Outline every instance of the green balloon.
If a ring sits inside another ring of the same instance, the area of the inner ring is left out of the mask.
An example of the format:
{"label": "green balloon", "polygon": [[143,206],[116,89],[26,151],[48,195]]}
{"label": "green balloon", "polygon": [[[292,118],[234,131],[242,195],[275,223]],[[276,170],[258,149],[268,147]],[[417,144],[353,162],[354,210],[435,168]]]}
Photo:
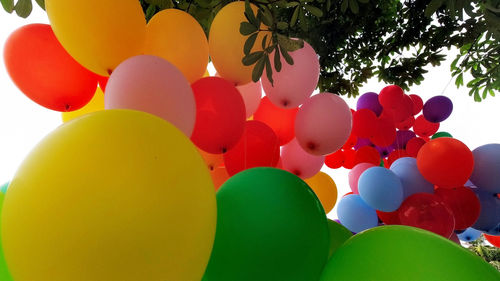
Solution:
{"label": "green balloon", "polygon": [[296,176],[283,170],[271,168],[253,168],[235,175],[225,182],[217,192],[217,220],[216,235],[212,254],[203,280],[208,281],[313,281],[318,280],[328,257],[329,243],[329,231],[325,213],[319,200],[306,183]]}
{"label": "green balloon", "polygon": [[379,281],[441,281],[445,280],[462,281],[480,280],[485,281],[500,281],[500,272],[484,261],[453,242],[433,233],[424,230],[405,226],[391,225],[378,227],[365,231],[354,236],[341,246],[333,255],[326,266],[320,281],[358,281],[362,280]]}
{"label": "green balloon", "polygon": [[328,223],[330,236],[330,240],[329,257],[331,257],[334,252],[346,241],[352,236],[353,236],[352,232],[340,224],[334,221],[328,219]]}
{"label": "green balloon", "polygon": [[[1,230],[0,233],[0,280],[5,281],[11,281],[13,280],[8,270],[8,268],[4,257],[2,245],[1,240]],[[0,191],[0,219],[1,217],[1,211],[3,204],[4,197],[4,193],[1,193]]]}
{"label": "green balloon", "polygon": [[434,139],[442,137],[452,137],[452,135],[450,133],[446,132],[438,132],[434,134],[431,138],[432,139]]}

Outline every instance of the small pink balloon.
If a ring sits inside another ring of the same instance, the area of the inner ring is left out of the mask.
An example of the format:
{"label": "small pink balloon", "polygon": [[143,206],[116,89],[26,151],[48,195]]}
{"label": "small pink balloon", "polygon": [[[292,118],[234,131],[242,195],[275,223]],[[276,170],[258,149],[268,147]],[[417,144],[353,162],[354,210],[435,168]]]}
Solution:
{"label": "small pink balloon", "polygon": [[260,81],[256,82],[251,82],[247,84],[236,87],[242,96],[245,105],[246,111],[246,118],[250,117],[254,114],[258,107],[260,103],[262,95],[262,86]]}
{"label": "small pink balloon", "polygon": [[344,100],[337,95],[329,93],[321,93],[311,97],[305,102],[299,110],[296,117],[295,128],[296,137],[301,147],[309,153],[315,155],[326,155],[334,152],[341,148],[348,139],[350,135],[352,126],[352,115],[348,106]]}
{"label": "small pink balloon", "polygon": [[[317,85],[319,77],[320,69],[319,60],[317,55],[313,48],[306,42],[304,42],[304,47],[296,51],[289,53],[295,63],[291,65],[283,61],[281,71],[277,72],[274,68],[274,64],[272,64],[274,85],[271,84],[266,75],[262,75],[262,85],[267,96],[275,105],[284,108],[295,108],[302,104],[310,97]],[[272,62],[274,58],[274,53],[272,53],[270,58]]]}
{"label": "small pink balloon", "polygon": [[370,163],[359,163],[361,164],[357,164],[354,168],[349,171],[348,176],[349,185],[351,189],[354,194],[359,194],[358,189],[358,181],[360,176],[363,172],[369,168],[376,166]]}
{"label": "small pink balloon", "polygon": [[106,88],[105,101],[105,109],[131,109],[146,112],[162,118],[174,125],[189,137],[192,133],[194,127],[196,110],[196,105],[193,92],[188,81],[176,67],[164,59],[155,56],[147,55],[140,55],[128,59],[120,64],[113,72],[110,77]]}
{"label": "small pink balloon", "polygon": [[303,179],[306,179],[311,177],[318,173],[321,169],[324,163],[325,157],[321,156],[312,155],[303,150],[295,138],[292,141],[282,147],[281,155],[281,159],[284,169],[298,176]]}

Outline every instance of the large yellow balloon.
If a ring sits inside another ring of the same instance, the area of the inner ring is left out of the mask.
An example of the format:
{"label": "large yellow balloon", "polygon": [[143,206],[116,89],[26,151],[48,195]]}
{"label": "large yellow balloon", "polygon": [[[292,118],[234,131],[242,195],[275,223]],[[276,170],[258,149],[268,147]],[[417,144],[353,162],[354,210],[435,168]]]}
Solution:
{"label": "large yellow balloon", "polygon": [[331,177],[325,173],[319,172],[312,177],[304,180],[311,188],[315,193],[322,204],[326,214],[328,214],[333,208],[337,200],[337,187],[335,183]]}
{"label": "large yellow balloon", "polygon": [[208,59],[209,55],[207,38],[200,24],[189,14],[183,11],[175,9],[166,9],[156,14],[149,22],[146,29],[146,33],[145,54],[158,56],[163,58],[175,65],[184,75],[191,84],[203,76],[208,64]]}
{"label": "large yellow balloon", "polygon": [[11,183],[4,202],[2,218],[2,234],[5,257],[15,281],[157,281],[162,280],[183,281],[200,281],[209,259],[215,234],[216,214],[215,191],[208,171],[196,148],[184,134],[169,123],[157,117],[142,112],[126,110],[106,110],[89,114],[62,125],[39,143],[23,162]]}
{"label": "large yellow balloon", "polygon": [[56,36],[66,50],[81,64],[90,70],[103,76],[109,76],[112,70],[127,58],[138,55],[143,52],[146,24],[146,20],[139,1],[134,0],[45,0],[45,6],[51,25]]}
{"label": "large yellow balloon", "polygon": [[93,97],[89,103],[82,108],[78,110],[69,112],[65,112],[61,113],[62,121],[65,122],[76,118],[86,114],[89,113],[97,111],[104,110],[104,95],[103,91],[99,88],[98,87]]}
{"label": "large yellow balloon", "polygon": [[[212,61],[216,69],[220,76],[239,85],[243,85],[252,81],[252,74],[253,66],[244,66],[242,62],[244,55],[243,47],[248,36],[241,35],[239,31],[240,23],[247,20],[244,14],[245,8],[245,1],[239,1],[230,3],[221,9],[215,17],[212,23],[209,35],[209,50]],[[266,32],[260,32],[252,51],[253,52],[262,50],[261,43]],[[258,7],[251,5],[253,11],[256,13]]]}

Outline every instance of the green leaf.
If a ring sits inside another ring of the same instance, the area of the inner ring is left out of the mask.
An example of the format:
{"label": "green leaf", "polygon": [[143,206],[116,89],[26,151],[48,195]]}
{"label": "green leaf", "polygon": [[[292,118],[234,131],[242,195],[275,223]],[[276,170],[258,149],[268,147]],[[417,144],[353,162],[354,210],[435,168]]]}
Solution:
{"label": "green leaf", "polygon": [[297,50],[303,48],[304,44],[303,40],[299,39],[298,40],[289,38],[283,35],[279,34],[277,35],[278,43],[282,49],[284,49],[289,52],[292,52]]}
{"label": "green leaf", "polygon": [[145,16],[147,21],[148,21],[153,17],[156,12],[156,6],[151,4],[150,4],[148,8],[146,10]]}
{"label": "green leaf", "polygon": [[358,2],[366,4],[367,3],[369,3],[369,0],[358,0]]}
{"label": "green leaf", "polygon": [[258,35],[258,33],[253,33],[255,34],[250,35],[245,42],[244,47],[244,54],[247,55],[251,52],[251,50],[253,47],[255,43],[256,39]]}
{"label": "green leaf", "polygon": [[285,60],[289,65],[293,65],[294,63],[293,59],[285,49],[280,45],[280,50],[282,55]]}
{"label": "green leaf", "polygon": [[266,75],[268,79],[272,86],[274,86],[273,83],[274,83],[272,75],[273,75],[273,71],[271,65],[269,56],[265,56],[265,61]]}
{"label": "green leaf", "polygon": [[266,49],[266,47],[268,35],[265,35],[262,41],[262,44],[261,45],[262,49]]}
{"label": "green leaf", "polygon": [[14,9],[14,0],[0,0],[1,3],[5,11],[9,13],[12,13]]}
{"label": "green leaf", "polygon": [[253,82],[255,82],[259,81],[259,80],[262,75],[265,65],[265,58],[263,55],[258,61],[255,66],[252,72],[252,78]]}
{"label": "green leaf", "polygon": [[460,73],[457,77],[455,83],[455,84],[457,87],[458,89],[461,86],[463,86],[463,73]]}
{"label": "green leaf", "polygon": [[444,4],[445,0],[432,0],[428,5],[425,10],[425,13],[424,13],[426,17],[430,17]]}
{"label": "green leaf", "polygon": [[19,0],[14,7],[14,11],[15,10],[17,15],[23,18],[26,18],[31,14],[32,10],[32,4],[31,0]]}
{"label": "green leaf", "polygon": [[277,23],[277,28],[281,30],[286,30],[288,27],[288,23],[286,22],[281,21]]}
{"label": "green leaf", "polygon": [[44,10],[45,10],[45,0],[35,0],[38,5]]}
{"label": "green leaf", "polygon": [[293,2],[287,3],[287,7],[289,7],[289,8],[298,6],[300,3],[295,1]]}
{"label": "green leaf", "polygon": [[245,3],[245,11],[244,13],[250,24],[254,25],[257,29],[260,25],[257,20],[253,11],[248,0],[246,0]]}
{"label": "green leaf", "polygon": [[245,66],[249,66],[254,64],[256,62],[263,57],[264,53],[263,51],[257,51],[259,52],[254,52],[247,55],[243,57],[242,62]]}
{"label": "green leaf", "polygon": [[247,22],[244,22],[240,23],[240,32],[241,34],[246,36],[251,34],[257,31],[258,31],[257,27]]}
{"label": "green leaf", "polygon": [[292,15],[292,17],[290,21],[290,26],[293,27],[294,27],[297,21],[298,17],[299,9],[301,7],[297,6],[294,11]]}
{"label": "green leaf", "polygon": [[306,3],[305,7],[307,11],[308,11],[315,16],[318,17],[318,18],[323,16],[323,11],[320,9],[314,6],[310,5],[307,5]]}
{"label": "green leaf", "polygon": [[350,10],[351,10],[353,14],[358,14],[359,12],[359,6],[357,0],[349,0],[349,4]]}
{"label": "green leaf", "polygon": [[341,6],[341,12],[344,13],[345,13],[348,7],[349,1],[350,0],[343,0]]}
{"label": "green leaf", "polygon": [[274,61],[274,67],[277,72],[280,72],[282,68],[282,65],[280,57],[280,53],[278,45],[275,46]]}
{"label": "green leaf", "polygon": [[271,11],[265,6],[263,5],[260,7],[262,7],[260,11],[263,11],[261,12],[262,16],[262,22],[267,26],[272,26],[274,21],[273,18]]}
{"label": "green leaf", "polygon": [[330,11],[331,7],[331,0],[327,0],[326,3],[326,10],[329,11]]}

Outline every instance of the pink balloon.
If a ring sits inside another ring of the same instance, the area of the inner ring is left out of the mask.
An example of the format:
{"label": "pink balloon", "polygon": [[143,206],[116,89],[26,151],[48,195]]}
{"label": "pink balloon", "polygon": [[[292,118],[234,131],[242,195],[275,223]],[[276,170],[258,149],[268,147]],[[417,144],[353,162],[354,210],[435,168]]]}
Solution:
{"label": "pink balloon", "polygon": [[324,163],[325,156],[320,156],[312,155],[303,150],[295,138],[292,141],[282,147],[281,158],[284,170],[286,170],[298,176],[303,179],[309,178],[313,176],[320,171]]}
{"label": "pink balloon", "polygon": [[303,149],[312,154],[317,155],[326,155],[334,152],[341,148],[348,139],[350,135],[352,126],[352,115],[348,106],[344,100],[337,95],[329,93],[322,93],[313,96],[302,105],[297,114],[295,125],[296,138]]}
{"label": "pink balloon", "polygon": [[260,81],[255,83],[251,82],[247,84],[236,87],[242,96],[245,105],[246,111],[246,118],[250,117],[254,114],[258,107],[260,103],[262,95],[262,86]]}
{"label": "pink balloon", "polygon": [[[281,72],[277,72],[274,68],[274,64],[272,64],[274,85],[272,86],[265,74],[261,77],[262,85],[267,96],[275,105],[284,108],[292,108],[297,107],[303,103],[310,97],[317,85],[320,71],[319,59],[315,51],[308,43],[304,42],[304,48],[289,53],[295,63],[291,66],[283,60]],[[272,62],[274,58],[274,52],[270,58]]]}
{"label": "pink balloon", "polygon": [[130,58],[120,64],[113,72],[110,77],[106,88],[105,101],[105,109],[131,109],[146,112],[161,117],[174,125],[189,137],[192,133],[194,127],[196,110],[196,105],[193,92],[188,81],[176,67],[164,59],[155,56],[147,55],[142,55]]}
{"label": "pink balloon", "polygon": [[359,194],[358,189],[358,181],[360,176],[363,172],[369,168],[376,166],[370,163],[359,163],[361,164],[357,164],[354,168],[349,171],[348,176],[349,185],[351,189],[354,194]]}

